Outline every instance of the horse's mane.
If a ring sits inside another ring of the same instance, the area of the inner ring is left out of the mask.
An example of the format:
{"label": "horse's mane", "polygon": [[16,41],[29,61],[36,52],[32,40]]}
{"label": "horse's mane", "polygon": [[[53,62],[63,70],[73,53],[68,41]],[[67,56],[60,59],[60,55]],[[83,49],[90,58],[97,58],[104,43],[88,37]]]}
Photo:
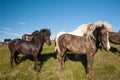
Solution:
{"label": "horse's mane", "polygon": [[40,32],[46,32],[51,30],[49,29],[43,28],[45,29],[40,29]]}
{"label": "horse's mane", "polygon": [[41,29],[40,32],[44,32],[51,35],[50,29],[43,28],[45,29]]}
{"label": "horse's mane", "polygon": [[107,31],[111,32],[112,30],[112,25],[107,22],[98,21],[94,23],[93,23],[92,27],[88,30],[91,32],[93,32],[96,28],[103,27],[107,29]]}
{"label": "horse's mane", "polygon": [[97,27],[102,27],[103,24],[104,26],[107,30],[107,31],[111,32],[112,30],[112,25],[107,22],[99,21],[98,21],[94,23],[94,27],[97,26],[95,27],[99,26]]}
{"label": "horse's mane", "polygon": [[39,33],[39,30],[35,30],[32,34],[33,36]]}
{"label": "horse's mane", "polygon": [[81,36],[86,35],[86,32],[90,29],[93,24],[94,23],[89,23],[87,24],[83,24],[77,27],[74,31],[70,32],[67,33],[69,34],[73,34],[74,35]]}
{"label": "horse's mane", "polygon": [[42,37],[42,34],[40,33],[46,32],[47,29],[42,29],[40,30],[35,30],[32,34],[33,38],[31,39],[34,41],[39,41],[40,37]]}
{"label": "horse's mane", "polygon": [[50,29],[42,29],[38,30],[35,30],[32,34],[33,36],[41,32],[49,32],[50,34]]}
{"label": "horse's mane", "polygon": [[92,27],[88,30],[86,34],[88,39],[90,39],[92,37],[94,40],[95,38],[93,35],[93,30],[94,32],[97,28],[104,27],[107,31],[111,32],[112,30],[112,25],[107,22],[98,21],[94,23],[93,23]]}

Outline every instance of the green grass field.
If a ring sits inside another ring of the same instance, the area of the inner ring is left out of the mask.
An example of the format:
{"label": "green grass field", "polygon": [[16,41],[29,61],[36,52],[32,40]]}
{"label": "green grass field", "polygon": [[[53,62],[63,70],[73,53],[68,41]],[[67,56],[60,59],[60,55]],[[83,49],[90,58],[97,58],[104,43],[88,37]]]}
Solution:
{"label": "green grass field", "polygon": [[[45,44],[42,52],[40,56],[39,62],[40,72],[33,71],[35,70],[33,68],[34,64],[34,60],[31,56],[19,55],[19,56],[21,59],[20,63],[17,66],[14,62],[14,66],[13,70],[10,66],[10,53],[7,46],[4,44],[0,43],[0,80],[87,80],[85,69],[84,64],[85,66],[85,56],[80,56],[80,59],[75,59],[73,54],[67,54],[67,56],[65,64],[65,69],[61,70],[60,71],[58,66],[59,66],[57,58],[57,55],[53,53],[54,49],[54,44],[53,44],[50,46],[46,46]],[[98,50],[98,51],[95,56],[94,60],[93,69],[93,80],[120,80],[120,45],[117,45],[111,44],[112,48],[110,53],[104,51]]]}

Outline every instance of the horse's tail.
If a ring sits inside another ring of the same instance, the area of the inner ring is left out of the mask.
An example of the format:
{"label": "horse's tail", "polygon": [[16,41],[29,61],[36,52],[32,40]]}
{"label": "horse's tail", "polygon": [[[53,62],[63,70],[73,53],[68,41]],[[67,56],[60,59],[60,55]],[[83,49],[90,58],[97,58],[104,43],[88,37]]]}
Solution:
{"label": "horse's tail", "polygon": [[58,52],[59,54],[60,52],[60,48],[59,47],[58,40],[60,36],[66,33],[67,32],[59,32],[55,37],[55,41],[54,39],[55,43],[55,47],[54,51]]}
{"label": "horse's tail", "polygon": [[56,42],[56,37],[55,35],[54,42],[55,46],[54,53],[57,53]]}

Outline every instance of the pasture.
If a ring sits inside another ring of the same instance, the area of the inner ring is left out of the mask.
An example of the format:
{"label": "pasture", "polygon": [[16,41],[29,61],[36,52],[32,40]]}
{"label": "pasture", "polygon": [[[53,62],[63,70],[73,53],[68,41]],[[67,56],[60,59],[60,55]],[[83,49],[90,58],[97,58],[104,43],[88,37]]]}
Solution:
{"label": "pasture", "polygon": [[[10,66],[10,53],[6,44],[4,44],[0,43],[0,80],[87,80],[86,73],[85,62],[86,62],[85,58],[87,58],[83,55],[81,55],[79,59],[75,59],[74,55],[69,52],[67,55],[65,63],[65,69],[61,70],[60,71],[58,66],[59,66],[57,58],[57,55],[53,53],[54,49],[54,44],[53,41],[51,46],[44,45],[43,50],[41,53],[39,60],[39,66],[40,70],[41,71],[37,72],[33,69],[34,64],[34,60],[32,56],[26,56],[21,54],[19,55],[20,59],[21,59],[19,64],[17,66],[14,62],[14,65],[13,70]],[[93,80],[120,80],[120,45],[117,45],[111,44],[111,52],[109,53],[105,51],[101,51],[99,48],[98,52],[95,55],[94,61],[93,64]]]}

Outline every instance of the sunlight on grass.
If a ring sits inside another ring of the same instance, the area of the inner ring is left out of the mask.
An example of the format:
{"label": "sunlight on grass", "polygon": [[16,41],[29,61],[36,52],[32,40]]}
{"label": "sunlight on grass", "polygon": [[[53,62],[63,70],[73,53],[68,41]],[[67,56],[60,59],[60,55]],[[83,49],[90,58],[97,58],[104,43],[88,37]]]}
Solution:
{"label": "sunlight on grass", "polygon": [[[57,55],[53,53],[54,49],[54,44],[53,42],[51,46],[48,46],[45,43],[45,45],[42,52],[41,53],[39,60],[39,66],[40,70],[41,71],[37,72],[33,69],[34,65],[34,60],[32,57],[28,57],[24,55],[20,54],[19,57],[20,57],[22,61],[17,65],[14,63],[14,67],[13,70],[10,66],[10,60],[9,62],[10,57],[10,53],[7,47],[8,46],[0,47],[0,80],[87,80],[86,73],[84,66],[82,62],[83,59],[84,61],[84,57],[82,56],[81,55],[80,60],[74,60],[74,56],[70,54],[70,55],[67,56],[70,58],[66,58],[65,65],[65,69],[61,70],[59,69],[59,65],[56,55],[57,57]],[[113,50],[114,52],[111,51],[110,53],[104,51],[98,50],[98,51],[95,56],[93,66],[93,80],[119,80],[120,78],[120,53],[118,52],[117,51],[118,49],[120,52],[119,46],[120,48],[120,45],[117,45],[111,44],[113,48],[114,47],[117,48]],[[115,51],[116,50],[116,53]]]}

